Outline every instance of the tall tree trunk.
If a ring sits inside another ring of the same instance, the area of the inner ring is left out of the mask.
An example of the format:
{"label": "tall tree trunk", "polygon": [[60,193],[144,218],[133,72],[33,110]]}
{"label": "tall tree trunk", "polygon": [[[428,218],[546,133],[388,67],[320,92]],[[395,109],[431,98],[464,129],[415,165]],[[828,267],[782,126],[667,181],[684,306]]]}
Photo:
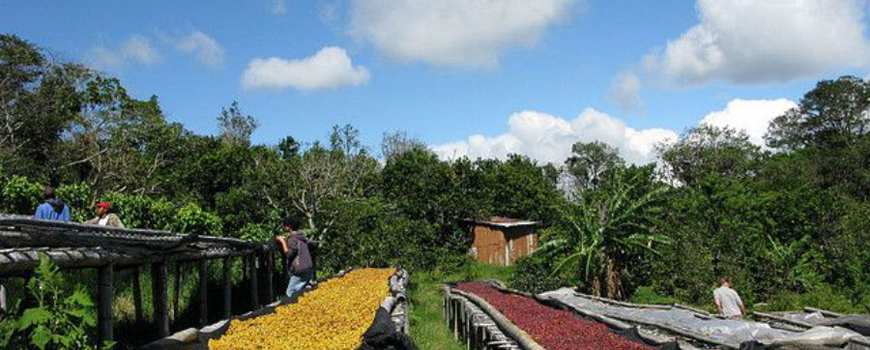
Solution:
{"label": "tall tree trunk", "polygon": [[607,260],[606,272],[607,288],[607,297],[612,299],[621,300],[623,297],[621,275],[621,270],[615,257],[608,257]]}

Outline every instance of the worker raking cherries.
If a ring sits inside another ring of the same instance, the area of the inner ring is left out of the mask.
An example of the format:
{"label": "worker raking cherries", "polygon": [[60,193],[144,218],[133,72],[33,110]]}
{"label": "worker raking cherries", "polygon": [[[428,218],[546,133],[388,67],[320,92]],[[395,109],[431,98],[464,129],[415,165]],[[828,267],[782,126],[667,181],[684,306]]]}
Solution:
{"label": "worker raking cherries", "polygon": [[255,350],[286,349],[327,350],[356,349],[361,345],[363,333],[371,326],[376,312],[384,298],[389,294],[388,280],[397,270],[391,269],[366,269],[354,270],[342,277],[331,279],[320,284],[316,289],[301,296],[298,302],[278,307],[274,313],[243,321],[233,320],[225,335],[218,339],[209,341],[209,350]]}

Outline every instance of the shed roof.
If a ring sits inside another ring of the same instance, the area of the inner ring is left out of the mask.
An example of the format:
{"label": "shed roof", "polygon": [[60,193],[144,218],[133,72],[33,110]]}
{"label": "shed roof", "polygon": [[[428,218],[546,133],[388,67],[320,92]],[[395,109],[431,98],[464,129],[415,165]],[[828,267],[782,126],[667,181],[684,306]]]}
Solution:
{"label": "shed roof", "polygon": [[517,219],[511,218],[494,216],[487,220],[471,219],[465,220],[474,224],[478,224],[506,228],[526,226],[531,226],[538,225],[540,222],[521,219]]}

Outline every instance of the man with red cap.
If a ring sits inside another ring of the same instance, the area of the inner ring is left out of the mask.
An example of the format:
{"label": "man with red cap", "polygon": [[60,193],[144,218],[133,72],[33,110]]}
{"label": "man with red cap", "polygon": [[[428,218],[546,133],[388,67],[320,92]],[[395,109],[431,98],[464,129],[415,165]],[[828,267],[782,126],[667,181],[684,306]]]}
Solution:
{"label": "man with red cap", "polygon": [[87,224],[105,226],[111,227],[124,228],[124,226],[119,217],[115,214],[110,212],[111,204],[107,202],[99,202],[95,204],[96,209],[97,217],[83,223]]}

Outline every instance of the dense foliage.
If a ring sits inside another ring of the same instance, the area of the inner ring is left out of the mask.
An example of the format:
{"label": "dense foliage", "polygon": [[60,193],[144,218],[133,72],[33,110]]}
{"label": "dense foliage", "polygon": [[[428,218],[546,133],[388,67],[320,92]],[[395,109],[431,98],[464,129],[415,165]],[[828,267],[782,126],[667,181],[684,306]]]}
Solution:
{"label": "dense foliage", "polygon": [[359,142],[360,131],[349,125],[334,126],[326,143],[300,141],[289,135],[273,146],[249,142],[259,123],[235,102],[209,113],[221,131],[218,136],[198,135],[164,118],[157,96],[141,101],[129,96],[120,81],[74,63],[56,62],[40,48],[13,35],[0,35],[0,192],[0,209],[5,212],[32,215],[43,185],[57,185],[59,197],[71,204],[76,221],[91,216],[89,204],[96,200],[111,201],[127,226],[215,234],[263,241],[278,232],[282,218],[293,218],[321,242],[319,263],[332,271],[349,266],[396,266],[425,269],[463,264],[471,241],[462,220],[497,215],[543,221],[544,249],[519,263],[512,284],[532,291],[570,284],[613,297],[628,297],[638,290],[651,299],[663,295],[707,305],[716,277],[730,275],[746,301],[793,308],[805,303],[842,310],[870,302],[870,248],[870,111],[870,83],[852,76],[823,81],[805,95],[798,106],[772,121],[764,147],[752,144],[743,132],[702,125],[689,130],[674,144],[661,147],[656,165],[628,165],[613,148],[599,142],[575,144],[564,165],[541,164],[517,154],[502,160],[471,159],[441,160],[421,143],[400,132],[386,134],[379,156]]}
{"label": "dense foliage", "polygon": [[213,112],[219,134],[215,136],[197,135],[164,118],[157,97],[142,101],[129,96],[119,80],[77,64],[53,61],[43,49],[13,35],[0,35],[0,69],[4,77],[0,93],[0,210],[9,213],[32,215],[45,185],[58,187],[57,195],[71,206],[73,219],[79,221],[93,217],[91,202],[108,201],[127,226],[229,236],[262,242],[279,233],[282,218],[291,217],[323,244],[318,262],[331,271],[351,266],[398,266],[424,268],[462,263],[471,241],[461,223],[464,219],[494,215],[519,217],[549,221],[553,214],[551,206],[560,200],[554,177],[544,175],[548,169],[525,157],[513,156],[504,161],[460,159],[454,162],[441,161],[421,143],[398,132],[385,135],[380,159],[359,142],[359,131],[350,125],[334,126],[325,145],[317,141],[306,143],[287,136],[275,145],[252,144],[249,140],[259,124],[254,116],[247,115],[236,101]]}

